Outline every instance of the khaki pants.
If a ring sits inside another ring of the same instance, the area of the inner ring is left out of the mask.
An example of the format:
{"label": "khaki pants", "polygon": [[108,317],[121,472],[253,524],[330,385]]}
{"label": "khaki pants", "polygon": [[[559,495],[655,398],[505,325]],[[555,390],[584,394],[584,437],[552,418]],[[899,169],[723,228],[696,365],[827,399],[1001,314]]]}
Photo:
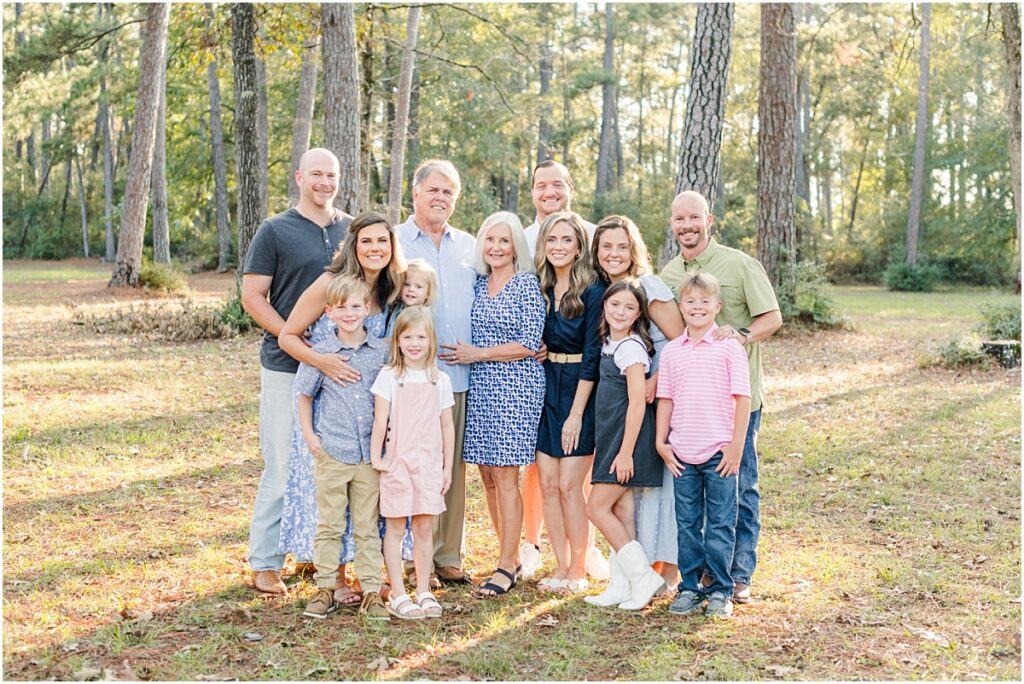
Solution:
{"label": "khaki pants", "polygon": [[364,592],[375,592],[380,589],[383,558],[378,524],[379,474],[367,463],[349,465],[334,459],[322,451],[315,457],[315,479],[319,517],[314,540],[313,558],[316,569],[314,579],[318,588],[334,589],[342,538],[345,528],[345,509],[349,506],[356,544],[355,571]]}
{"label": "khaki pants", "polygon": [[451,566],[461,568],[465,554],[465,542],[466,474],[463,456],[466,410],[466,392],[454,393],[455,404],[452,408],[455,432],[455,444],[451,485],[445,496],[446,511],[435,518],[433,530],[434,546],[434,567]]}

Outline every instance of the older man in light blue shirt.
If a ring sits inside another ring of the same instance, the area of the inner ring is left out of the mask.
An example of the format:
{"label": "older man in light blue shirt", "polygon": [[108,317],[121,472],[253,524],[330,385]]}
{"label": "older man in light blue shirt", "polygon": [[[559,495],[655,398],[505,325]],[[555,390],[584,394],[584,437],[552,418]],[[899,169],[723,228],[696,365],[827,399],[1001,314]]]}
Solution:
{"label": "older man in light blue shirt", "polygon": [[[454,210],[461,191],[460,175],[451,162],[444,160],[429,160],[420,164],[414,173],[412,195],[413,215],[395,229],[399,242],[407,259],[423,259],[437,272],[439,286],[439,298],[432,308],[442,363],[446,357],[445,345],[471,341],[471,314],[476,273],[474,263],[476,242],[474,236],[450,226],[448,222]],[[470,581],[462,567],[465,551],[465,468],[462,456],[467,391],[469,383],[469,365],[441,363],[441,368],[450,376],[456,403],[453,410],[456,433],[455,453],[451,485],[445,497],[446,511],[435,519],[434,536],[434,564],[437,575],[442,581]]]}

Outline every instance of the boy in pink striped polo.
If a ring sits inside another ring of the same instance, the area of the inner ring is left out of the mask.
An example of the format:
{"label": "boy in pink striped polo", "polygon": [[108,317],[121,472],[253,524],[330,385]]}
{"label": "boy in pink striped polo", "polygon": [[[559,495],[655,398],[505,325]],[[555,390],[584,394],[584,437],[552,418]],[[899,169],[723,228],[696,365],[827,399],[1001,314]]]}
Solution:
{"label": "boy in pink striped polo", "polygon": [[[731,616],[733,585],[731,571],[736,534],[738,483],[737,479],[750,412],[750,387],[747,355],[739,342],[731,338],[714,340],[715,318],[722,306],[720,285],[715,277],[703,272],[686,273],[679,287],[679,304],[686,326],[684,333],[662,349],[657,389],[656,447],[673,476],[681,580],[678,594],[669,611],[686,616],[701,609],[707,597],[706,616]],[[710,586],[701,587],[700,580],[704,567],[709,569],[715,580]]]}

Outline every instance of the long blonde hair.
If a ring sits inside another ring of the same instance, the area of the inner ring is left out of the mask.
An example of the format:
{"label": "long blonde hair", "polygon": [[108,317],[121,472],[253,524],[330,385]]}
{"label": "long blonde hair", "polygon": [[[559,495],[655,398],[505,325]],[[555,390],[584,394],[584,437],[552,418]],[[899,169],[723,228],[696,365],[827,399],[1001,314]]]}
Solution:
{"label": "long blonde hair", "polygon": [[573,230],[578,243],[578,254],[571,268],[569,279],[569,288],[562,298],[558,309],[565,318],[572,319],[581,316],[585,310],[581,295],[594,282],[596,277],[590,263],[590,252],[588,238],[581,218],[573,212],[557,212],[550,215],[540,227],[537,243],[538,247],[535,259],[535,264],[542,294],[546,303],[546,309],[551,312],[555,303],[548,299],[548,288],[554,288],[557,279],[554,268],[547,260],[544,248],[548,235],[557,223],[566,222]]}
{"label": "long blonde hair", "polygon": [[428,339],[428,346],[425,369],[428,378],[433,384],[438,381],[440,372],[436,360],[438,345],[433,318],[429,310],[423,306],[415,306],[404,309],[397,317],[391,339],[390,350],[390,360],[386,367],[395,369],[395,377],[398,381],[404,377],[408,369],[405,358],[401,351],[399,339],[403,332],[412,327],[421,326],[425,328]]}
{"label": "long blonde hair", "polygon": [[336,275],[353,276],[365,281],[365,275],[356,254],[356,246],[359,234],[363,229],[380,224],[385,226],[388,232],[391,245],[391,258],[386,268],[378,276],[373,293],[374,300],[383,312],[394,306],[400,298],[406,264],[392,224],[383,214],[368,211],[359,214],[351,221],[348,234],[335,253],[330,264],[325,268],[326,272]]}

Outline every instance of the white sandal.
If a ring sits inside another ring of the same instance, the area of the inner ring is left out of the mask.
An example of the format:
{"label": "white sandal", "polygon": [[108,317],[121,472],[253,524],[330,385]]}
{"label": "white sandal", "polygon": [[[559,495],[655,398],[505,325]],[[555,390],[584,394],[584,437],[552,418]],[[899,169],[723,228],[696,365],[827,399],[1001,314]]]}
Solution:
{"label": "white sandal", "polygon": [[549,577],[543,579],[538,582],[538,588],[548,592],[560,593],[567,587],[569,580]]}
{"label": "white sandal", "polygon": [[408,594],[404,593],[396,597],[391,597],[387,604],[387,611],[392,615],[400,619],[409,620],[417,620],[425,618],[425,614],[422,608],[414,602]]}
{"label": "white sandal", "polygon": [[575,594],[578,593],[585,593],[589,588],[589,581],[585,578],[578,580],[566,580],[561,590],[565,593]]}
{"label": "white sandal", "polygon": [[440,618],[443,612],[442,608],[432,593],[425,592],[417,596],[417,601],[426,618]]}

